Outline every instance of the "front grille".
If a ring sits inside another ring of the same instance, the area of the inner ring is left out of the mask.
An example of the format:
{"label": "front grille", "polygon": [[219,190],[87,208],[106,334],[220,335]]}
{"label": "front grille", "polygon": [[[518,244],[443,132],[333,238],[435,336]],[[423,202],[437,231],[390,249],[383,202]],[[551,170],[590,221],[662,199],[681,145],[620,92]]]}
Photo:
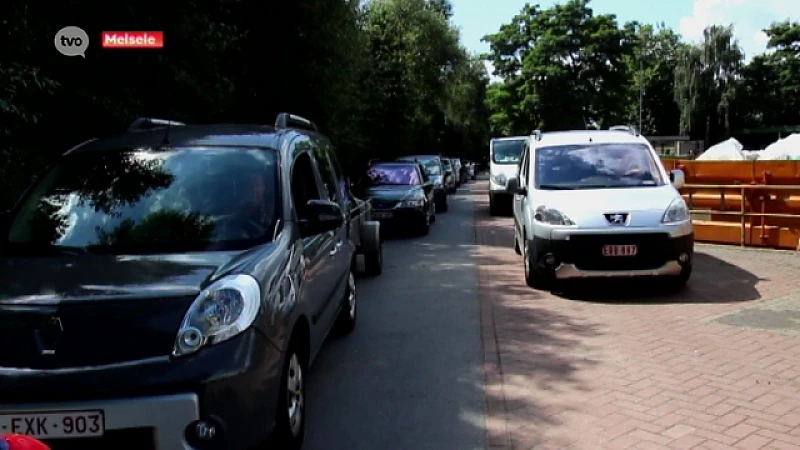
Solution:
{"label": "front grille", "polygon": [[[670,254],[670,239],[668,234],[664,233],[636,234],[626,234],[570,235],[568,255],[577,268],[583,270],[602,270],[613,271],[636,270],[648,270],[660,267],[668,261]],[[604,245],[636,245],[638,251],[636,256],[626,256],[606,257],[601,253]]]}
{"label": "front grille", "polygon": [[50,450],[118,450],[125,449],[148,450],[155,450],[155,443],[153,430],[149,428],[138,428],[136,429],[114,430],[106,431],[105,436],[93,438],[80,438],[48,440],[43,440],[50,448]]}
{"label": "front grille", "polygon": [[375,200],[371,200],[371,204],[373,208],[379,210],[392,209],[396,206],[398,202],[397,201]]}
{"label": "front grille", "polygon": [[[122,301],[98,299],[53,307],[0,306],[0,342],[6,342],[0,356],[0,367],[42,369],[52,369],[103,365],[167,355],[171,351],[179,324],[194,297],[173,298],[131,299]],[[47,323],[58,317],[62,331],[55,330]],[[44,340],[47,348],[53,349],[53,354],[42,354]],[[48,330],[44,335],[42,330]]]}

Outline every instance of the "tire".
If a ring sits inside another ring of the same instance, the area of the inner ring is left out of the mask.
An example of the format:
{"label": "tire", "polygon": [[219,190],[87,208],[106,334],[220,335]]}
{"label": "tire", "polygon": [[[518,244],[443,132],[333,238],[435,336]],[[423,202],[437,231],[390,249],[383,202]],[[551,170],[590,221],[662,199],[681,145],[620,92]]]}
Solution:
{"label": "tire", "polygon": [[429,220],[427,216],[425,216],[422,220],[422,221],[419,225],[419,233],[421,236],[425,236],[429,234],[430,232],[431,225]]}
{"label": "tire", "polygon": [[514,243],[514,250],[517,255],[522,255],[522,252],[519,243],[518,235],[516,231],[516,227],[515,226]]}
{"label": "tire", "polygon": [[501,212],[499,209],[499,206],[497,202],[490,195],[490,200],[489,211],[491,216],[499,216]]}
{"label": "tire", "polygon": [[364,253],[365,273],[369,276],[377,276],[382,274],[382,241],[379,241],[377,249],[369,252]]}
{"label": "tire", "polygon": [[532,256],[530,252],[530,241],[526,239],[524,241],[524,248],[522,252],[525,280],[527,285],[532,288],[538,290],[548,290],[552,285],[552,281],[535,270],[534,268],[536,261],[532,261]]}
{"label": "tire", "polygon": [[447,199],[446,195],[436,201],[436,208],[437,212],[447,212],[448,210],[448,206]]}
{"label": "tire", "polygon": [[287,352],[284,364],[276,414],[276,424],[273,439],[276,448],[291,450],[300,450],[303,445],[305,432],[306,410],[306,397],[305,380],[307,364],[306,360],[295,343],[291,343]]}
{"label": "tire", "polygon": [[340,312],[337,318],[336,325],[339,332],[343,335],[351,333],[355,328],[357,321],[357,302],[355,277],[352,268],[348,274],[347,285],[342,301]]}
{"label": "tire", "polygon": [[676,292],[680,291],[684,289],[690,278],[692,273],[692,264],[687,266],[683,267],[680,274],[676,276],[669,277],[668,282],[668,288],[673,291]]}

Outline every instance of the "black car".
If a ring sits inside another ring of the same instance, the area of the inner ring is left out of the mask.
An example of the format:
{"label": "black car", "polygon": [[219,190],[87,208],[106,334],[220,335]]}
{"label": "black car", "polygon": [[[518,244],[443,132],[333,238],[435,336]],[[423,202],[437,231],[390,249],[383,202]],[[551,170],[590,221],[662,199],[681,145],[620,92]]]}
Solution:
{"label": "black car", "polygon": [[434,196],[436,207],[436,212],[444,212],[448,211],[447,187],[445,183],[445,170],[440,156],[436,155],[413,155],[402,157],[397,159],[397,161],[410,162],[417,162],[421,164],[427,176],[434,186]]}
{"label": "black car", "polygon": [[[138,120],[126,134],[87,142],[67,152],[29,189],[3,221],[0,233],[0,338],[6,344],[0,356],[0,424],[5,432],[30,433],[54,449],[249,449],[268,440],[279,449],[300,449],[305,431],[305,376],[331,329],[347,333],[356,326],[355,246],[348,235],[347,186],[330,143],[308,120],[282,113],[274,125],[192,125],[148,119]],[[365,223],[377,234],[377,223]],[[381,240],[374,234],[365,241]]]}
{"label": "black car", "polygon": [[433,183],[428,179],[421,164],[413,162],[384,162],[373,164],[367,171],[366,175],[359,185],[372,206],[372,218],[388,225],[396,229],[405,228],[409,226],[424,235],[428,233],[431,225],[435,220],[435,212],[434,189]]}

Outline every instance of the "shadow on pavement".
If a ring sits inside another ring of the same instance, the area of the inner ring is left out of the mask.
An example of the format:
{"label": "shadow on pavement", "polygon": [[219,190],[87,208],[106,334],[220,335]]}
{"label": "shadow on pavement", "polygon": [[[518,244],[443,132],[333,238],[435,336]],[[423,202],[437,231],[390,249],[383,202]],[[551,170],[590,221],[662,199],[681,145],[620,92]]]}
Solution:
{"label": "shadow on pavement", "polygon": [[567,299],[611,303],[644,304],[675,303],[673,304],[732,303],[751,301],[760,299],[761,295],[756,287],[759,282],[763,280],[750,272],[707,253],[696,251],[692,278],[683,289],[676,291],[667,280],[649,279],[575,281],[570,283],[559,295]]}

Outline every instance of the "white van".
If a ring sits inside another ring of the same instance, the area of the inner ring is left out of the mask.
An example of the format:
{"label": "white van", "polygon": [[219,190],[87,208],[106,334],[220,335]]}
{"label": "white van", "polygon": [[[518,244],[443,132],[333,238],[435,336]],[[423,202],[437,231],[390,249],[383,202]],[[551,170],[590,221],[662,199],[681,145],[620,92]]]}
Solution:
{"label": "white van", "polygon": [[511,212],[512,196],[506,189],[507,180],[516,175],[520,159],[524,149],[528,144],[530,137],[526,136],[516,136],[514,137],[493,138],[490,142],[489,163],[490,180],[489,185],[490,215],[497,216],[504,212]]}
{"label": "white van", "polygon": [[526,282],[533,288],[546,289],[555,280],[583,278],[635,277],[663,277],[671,280],[677,289],[688,281],[692,271],[694,243],[694,231],[688,207],[678,190],[685,182],[684,172],[677,170],[667,173],[650,143],[632,129],[623,130],[616,127],[610,130],[573,131],[542,133],[535,132],[521,159],[518,175],[506,179],[507,191],[513,194],[514,244],[516,252],[522,256]]}

